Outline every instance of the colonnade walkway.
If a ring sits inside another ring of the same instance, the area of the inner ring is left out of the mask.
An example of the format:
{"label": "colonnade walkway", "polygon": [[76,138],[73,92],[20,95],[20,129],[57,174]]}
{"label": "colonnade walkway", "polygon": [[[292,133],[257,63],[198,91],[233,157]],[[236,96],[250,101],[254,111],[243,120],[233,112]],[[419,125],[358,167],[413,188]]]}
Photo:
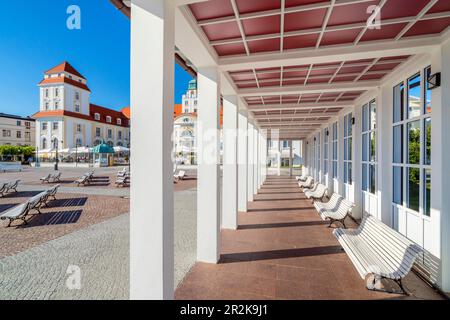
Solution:
{"label": "colonnade walkway", "polygon": [[[401,295],[370,291],[365,288],[365,281],[361,279],[353,265],[332,234],[332,228],[328,228],[328,223],[321,220],[310,200],[307,200],[299,188],[295,179],[288,176],[268,176],[265,183],[254,197],[254,201],[249,203],[247,212],[239,213],[239,230],[221,230],[221,256],[219,264],[196,263],[176,290],[175,299],[335,299],[441,299],[438,294],[411,272],[405,280],[405,286],[412,295],[408,297]],[[355,222],[348,219],[348,225],[351,229],[357,226]]]}

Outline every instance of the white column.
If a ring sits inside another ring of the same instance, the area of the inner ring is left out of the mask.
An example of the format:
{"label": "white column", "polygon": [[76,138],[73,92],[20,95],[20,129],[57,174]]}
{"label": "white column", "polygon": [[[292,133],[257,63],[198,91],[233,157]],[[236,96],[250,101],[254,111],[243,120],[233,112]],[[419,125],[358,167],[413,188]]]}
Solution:
{"label": "white column", "polygon": [[247,174],[248,174],[247,196],[247,200],[249,201],[253,201],[254,187],[253,189],[254,174],[254,170],[253,166],[254,160],[254,126],[253,124],[249,122],[248,125],[248,170]]}
{"label": "white column", "polygon": [[259,157],[258,153],[259,151],[258,147],[259,139],[259,131],[255,125],[254,129],[254,133],[253,137],[254,139],[254,143],[253,148],[254,146],[254,150],[253,157],[254,155],[253,169],[254,173],[253,182],[253,193],[255,196],[258,192],[258,165],[259,161],[258,157]]}
{"label": "white column", "polygon": [[224,116],[223,117],[223,188],[222,192],[223,196],[222,207],[222,227],[228,229],[237,229],[238,196],[238,179],[237,156],[237,129],[238,125],[237,106],[237,96],[224,96],[223,101]]}
{"label": "white column", "polygon": [[281,145],[281,140],[278,140],[277,145],[278,150],[277,157],[277,175],[280,176],[281,174],[281,154],[282,150]]}
{"label": "white column", "polygon": [[130,299],[172,299],[174,288],[173,191],[173,165],[171,159],[171,135],[173,127],[174,57],[174,8],[173,1],[157,0],[150,2],[143,0],[133,0],[131,10],[133,18],[131,22],[131,104],[133,111],[131,125],[133,136],[131,167],[133,182],[131,187],[130,234]]}
{"label": "white column", "polygon": [[290,148],[289,153],[290,151],[289,162],[289,174],[291,178],[293,174],[292,170],[293,172],[293,163],[292,159],[293,155],[293,149],[292,142],[293,144],[292,140],[290,140],[290,144],[289,146]]}
{"label": "white column", "polygon": [[431,171],[432,169],[431,186],[431,204],[430,221],[427,225],[427,234],[440,234],[440,238],[433,241],[438,243],[430,243],[434,237],[429,237],[426,249],[441,260],[441,279],[439,279],[441,289],[446,292],[450,292],[450,198],[447,191],[450,190],[450,171],[448,167],[450,160],[450,149],[447,144],[450,140],[450,127],[448,121],[450,118],[450,110],[449,106],[450,96],[450,65],[448,62],[450,58],[450,42],[446,41],[441,48],[432,53],[432,62],[431,60],[432,73],[441,72],[441,80],[442,86],[432,91],[431,101],[432,105],[432,130],[431,134],[432,156]]}
{"label": "white column", "polygon": [[243,112],[239,112],[238,117],[238,129],[239,127],[238,136],[238,196],[238,210],[242,212],[246,212],[247,210],[248,194],[247,196],[248,174],[248,136],[247,132],[248,126],[248,120],[247,116]]}
{"label": "white column", "polygon": [[198,84],[198,113],[197,136],[197,152],[198,156],[197,179],[197,260],[202,262],[217,263],[219,259],[220,217],[220,187],[219,189],[220,169],[219,161],[220,153],[219,139],[220,121],[219,117],[220,99],[220,91],[219,74],[217,68],[213,67],[207,68],[199,68],[197,80]]}

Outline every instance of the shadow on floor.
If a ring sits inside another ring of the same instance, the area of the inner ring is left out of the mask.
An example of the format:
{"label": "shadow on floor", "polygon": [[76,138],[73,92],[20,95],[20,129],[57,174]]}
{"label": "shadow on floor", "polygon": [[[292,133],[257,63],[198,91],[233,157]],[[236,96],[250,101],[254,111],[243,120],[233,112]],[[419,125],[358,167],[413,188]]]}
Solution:
{"label": "shadow on floor", "polygon": [[258,261],[263,260],[282,259],[303,257],[323,255],[338,254],[343,253],[341,246],[325,246],[323,247],[301,248],[291,249],[277,250],[257,252],[249,252],[239,253],[223,254],[221,255],[219,263],[225,263]]}
{"label": "shadow on floor", "polygon": [[7,210],[12,208],[20,204],[18,203],[13,204],[15,203],[11,204],[0,204],[0,214]]}
{"label": "shadow on floor", "polygon": [[70,211],[66,211],[48,212],[40,214],[33,215],[27,222],[29,223],[18,226],[18,228],[28,228],[41,226],[46,225],[53,225],[72,224],[76,223],[79,219],[82,213],[82,210],[72,210]]}
{"label": "shadow on floor", "polygon": [[298,227],[312,226],[327,225],[328,223],[329,222],[321,221],[306,221],[304,222],[294,222],[282,223],[260,224],[254,224],[242,225],[238,226],[238,230],[242,230],[261,229],[277,228]]}
{"label": "shadow on floor", "polygon": [[311,208],[309,207],[295,207],[285,208],[273,207],[275,208],[270,208],[252,209],[248,209],[247,212],[264,212],[281,211],[290,211],[307,210],[311,210]]}
{"label": "shadow on floor", "polygon": [[15,198],[28,197],[32,197],[46,190],[41,190],[43,191],[21,191],[13,193],[8,194],[1,198]]}
{"label": "shadow on floor", "polygon": [[87,197],[82,197],[80,198],[58,199],[51,201],[46,208],[66,207],[73,207],[84,206],[86,203],[88,199]]}

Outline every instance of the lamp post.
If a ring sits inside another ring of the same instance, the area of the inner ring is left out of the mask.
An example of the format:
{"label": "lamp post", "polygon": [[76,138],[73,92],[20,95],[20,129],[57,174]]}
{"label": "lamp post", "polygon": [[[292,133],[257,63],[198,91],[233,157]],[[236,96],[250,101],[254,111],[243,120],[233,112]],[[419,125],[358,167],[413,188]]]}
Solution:
{"label": "lamp post", "polygon": [[[58,171],[59,155],[58,157],[59,142],[57,138],[55,138],[54,141],[54,145],[56,152],[55,164],[54,169],[56,171]],[[61,141],[61,145],[63,143],[62,139]]]}
{"label": "lamp post", "polygon": [[78,150],[77,152],[78,145],[78,141],[76,141],[76,147],[75,158],[75,162],[77,168],[78,160]]}

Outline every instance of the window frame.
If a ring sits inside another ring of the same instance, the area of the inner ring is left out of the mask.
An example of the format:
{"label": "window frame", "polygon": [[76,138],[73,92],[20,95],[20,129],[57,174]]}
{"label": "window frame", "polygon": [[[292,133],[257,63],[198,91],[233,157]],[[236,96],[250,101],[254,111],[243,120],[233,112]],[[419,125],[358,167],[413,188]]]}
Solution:
{"label": "window frame", "polygon": [[[377,99],[375,98],[362,106],[361,117],[361,188],[362,191],[375,195],[377,194],[378,184],[378,178],[377,176],[378,170],[378,108]],[[374,179],[374,191],[371,190],[371,168],[375,168]],[[372,113],[372,106],[375,106],[375,127],[372,127],[372,121],[371,117]],[[372,145],[372,134],[375,138],[374,149],[374,158],[371,157]],[[364,108],[367,108],[367,119],[365,116]],[[366,138],[366,145],[363,143]],[[364,159],[364,155],[366,155],[366,159]]]}
{"label": "window frame", "polygon": [[[403,84],[405,89],[403,93],[403,118],[396,122],[394,116],[392,122],[392,130],[397,127],[401,127],[402,134],[401,153],[402,159],[400,163],[394,162],[394,153],[392,159],[392,171],[395,168],[401,168],[402,173],[400,189],[401,203],[396,203],[394,198],[396,185],[394,183],[394,179],[392,179],[392,204],[406,210],[411,213],[425,219],[431,219],[431,210],[427,213],[426,201],[427,194],[432,191],[427,192],[425,179],[427,171],[431,174],[430,179],[432,185],[432,173],[431,168],[432,158],[432,150],[430,154],[430,163],[427,164],[426,159],[427,137],[425,129],[427,120],[430,120],[430,126],[432,126],[432,122],[431,118],[432,112],[426,113],[426,103],[427,87],[426,75],[431,66],[427,66],[396,85],[393,89]],[[420,115],[409,118],[409,88],[408,84],[411,79],[415,78],[420,73],[420,94],[421,100],[420,111]],[[419,122],[420,136],[419,140],[420,146],[419,164],[409,163],[409,138],[408,125],[415,122]],[[419,195],[418,210],[413,209],[409,197],[409,170],[419,170]],[[396,99],[394,90],[394,101]],[[432,100],[431,102],[431,111],[432,109]]]}
{"label": "window frame", "polygon": [[343,143],[344,147],[343,168],[344,173],[343,178],[343,183],[349,185],[353,185],[353,176],[354,176],[352,168],[353,158],[353,112],[348,112],[344,117],[344,130]]}

